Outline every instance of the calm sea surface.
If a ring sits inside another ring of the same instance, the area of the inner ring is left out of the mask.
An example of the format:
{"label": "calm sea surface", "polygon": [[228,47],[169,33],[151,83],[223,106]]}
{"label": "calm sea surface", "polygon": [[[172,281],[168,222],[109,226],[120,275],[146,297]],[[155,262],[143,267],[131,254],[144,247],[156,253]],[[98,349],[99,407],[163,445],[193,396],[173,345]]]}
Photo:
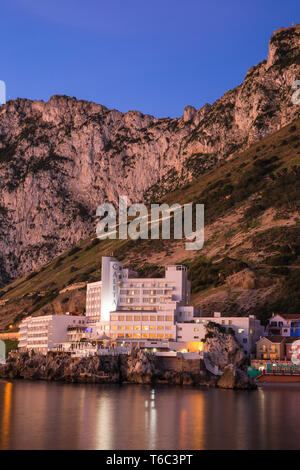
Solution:
{"label": "calm sea surface", "polygon": [[171,387],[158,387],[135,385],[89,385],[18,381],[0,381],[0,449],[178,449],[300,449],[300,386],[270,386],[251,392]]}

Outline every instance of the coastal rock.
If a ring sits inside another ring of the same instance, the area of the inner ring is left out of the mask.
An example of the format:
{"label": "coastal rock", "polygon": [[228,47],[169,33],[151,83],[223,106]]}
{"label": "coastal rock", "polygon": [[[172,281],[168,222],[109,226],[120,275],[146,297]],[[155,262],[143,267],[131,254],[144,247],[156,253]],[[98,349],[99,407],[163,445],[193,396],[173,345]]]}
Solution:
{"label": "coastal rock", "polygon": [[[96,356],[81,358],[73,358],[67,354],[48,353],[46,356],[29,352],[11,352],[5,364],[0,364],[0,378],[39,380],[87,383],[123,383],[148,384],[153,383],[160,384],[194,386],[203,385],[213,387],[217,386],[218,377],[208,371],[200,357],[198,362],[181,359],[177,361],[175,369],[172,357],[168,367],[164,367],[158,357],[152,354],[137,350],[133,350],[131,354]],[[245,388],[242,381],[235,381],[235,387]]]}
{"label": "coastal rock", "polygon": [[245,352],[236,339],[233,330],[227,330],[218,324],[212,322],[205,326],[207,331],[205,342],[205,347],[206,355],[211,364],[221,370],[224,370],[227,365],[231,364],[236,367],[240,367],[245,363],[246,357]]}
{"label": "coastal rock", "polygon": [[230,389],[234,389],[247,390],[256,389],[257,387],[252,378],[243,370],[236,368],[231,364],[226,366],[222,375],[217,383],[218,388]]}

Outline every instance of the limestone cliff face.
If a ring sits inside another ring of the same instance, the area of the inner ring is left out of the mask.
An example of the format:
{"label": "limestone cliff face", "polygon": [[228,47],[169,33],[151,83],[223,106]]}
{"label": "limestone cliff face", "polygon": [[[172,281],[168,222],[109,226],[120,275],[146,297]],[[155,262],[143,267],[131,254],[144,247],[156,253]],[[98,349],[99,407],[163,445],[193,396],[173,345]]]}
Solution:
{"label": "limestone cliff face", "polygon": [[293,82],[300,78],[300,26],[277,31],[271,38],[268,59],[249,70],[243,83],[227,93],[215,103],[197,110],[191,106],[185,108],[183,116],[178,119],[157,119],[134,110],[124,114],[97,104],[78,100],[64,96],[54,96],[47,102],[18,99],[0,107],[0,284],[6,283],[37,268],[95,231],[95,213],[97,205],[104,201],[116,201],[119,194],[126,194],[131,201],[138,202],[154,194],[157,198],[164,192],[172,189],[212,167],[216,161],[229,157],[234,153],[280,128],[299,115],[299,106],[293,105],[291,99]]}
{"label": "limestone cliff face", "polygon": [[237,341],[233,331],[233,335],[227,332],[218,324],[211,322],[206,326],[207,334],[205,344],[205,349],[207,357],[211,364],[217,367],[220,371],[224,370],[226,366],[231,365],[234,367],[240,367],[246,362],[246,356],[242,348]]}

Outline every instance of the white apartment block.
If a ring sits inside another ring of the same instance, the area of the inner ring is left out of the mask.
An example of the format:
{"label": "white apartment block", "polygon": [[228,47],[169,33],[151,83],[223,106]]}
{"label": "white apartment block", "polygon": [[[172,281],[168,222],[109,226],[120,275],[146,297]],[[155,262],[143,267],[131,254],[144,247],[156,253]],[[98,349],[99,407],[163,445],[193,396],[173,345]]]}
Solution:
{"label": "white apartment block", "polygon": [[86,317],[82,316],[69,315],[50,315],[35,317],[30,316],[24,319],[20,324],[19,341],[19,349],[24,350],[33,350],[39,353],[45,354],[54,348],[56,344],[64,342],[68,340],[72,331],[79,328],[81,329],[85,327],[86,323]]}
{"label": "white apartment block", "polygon": [[100,281],[96,282],[87,284],[86,303],[86,316],[92,321],[100,321],[101,315],[101,289],[102,283],[103,282]]}
{"label": "white apartment block", "polygon": [[102,282],[87,284],[87,301],[86,312],[89,323],[89,335],[96,337],[104,333],[117,342],[122,342],[130,344],[135,343],[140,346],[147,340],[176,340],[176,321],[191,321],[194,316],[194,308],[189,305],[190,299],[190,283],[187,278],[187,267],[180,265],[166,266],[165,276],[161,278],[138,278],[137,273],[123,267],[122,263],[113,257],[102,257]]}
{"label": "white apartment block", "polygon": [[202,342],[206,333],[205,325],[210,322],[216,323],[222,326],[227,330],[231,328],[235,333],[236,338],[244,350],[247,355],[255,353],[256,343],[264,334],[264,328],[259,321],[252,314],[248,317],[222,317],[220,312],[215,312],[213,317],[203,317],[195,318],[193,322],[187,323],[177,323],[177,332],[176,341],[181,342],[191,343],[198,342]]}

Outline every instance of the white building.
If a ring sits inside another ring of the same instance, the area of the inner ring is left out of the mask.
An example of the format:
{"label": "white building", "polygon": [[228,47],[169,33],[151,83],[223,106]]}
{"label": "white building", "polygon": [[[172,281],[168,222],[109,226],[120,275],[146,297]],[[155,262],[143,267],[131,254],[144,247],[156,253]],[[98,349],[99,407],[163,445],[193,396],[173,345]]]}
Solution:
{"label": "white building", "polygon": [[86,315],[90,320],[95,321],[100,321],[101,315],[101,289],[102,283],[103,282],[100,281],[96,282],[87,284],[86,303]]}
{"label": "white building", "polygon": [[222,317],[220,312],[215,312],[213,317],[203,317],[195,318],[193,322],[187,323],[177,323],[177,333],[176,340],[179,342],[193,343],[198,342],[202,342],[206,333],[205,325],[210,322],[213,322],[223,326],[227,331],[230,327],[235,333],[236,338],[247,354],[255,353],[256,343],[264,334],[264,328],[259,321],[252,314],[248,317]]}
{"label": "white building", "polygon": [[86,324],[86,317],[82,316],[68,315],[47,315],[45,316],[33,317],[31,316],[24,319],[20,324],[19,341],[19,349],[26,350],[33,350],[40,353],[45,354],[56,346],[56,344],[66,342],[69,338],[67,334],[73,332],[77,334],[76,339],[78,339],[78,328],[82,331]]}
{"label": "white building", "polygon": [[[194,308],[189,305],[190,299],[190,283],[187,278],[187,267],[180,265],[166,266],[165,276],[161,278],[138,278],[136,272],[125,268],[115,257],[102,257],[102,282],[87,284],[87,304],[86,311],[90,321],[89,331],[95,337],[104,333],[117,342],[132,344],[136,342],[139,347],[147,340],[176,340],[176,321],[191,321],[194,316]],[[99,316],[99,305],[100,307],[100,319]]]}
{"label": "white building", "polygon": [[267,327],[267,332],[268,336],[274,335],[285,336],[287,337],[292,336],[300,336],[300,314],[273,314],[271,318],[269,319]]}

